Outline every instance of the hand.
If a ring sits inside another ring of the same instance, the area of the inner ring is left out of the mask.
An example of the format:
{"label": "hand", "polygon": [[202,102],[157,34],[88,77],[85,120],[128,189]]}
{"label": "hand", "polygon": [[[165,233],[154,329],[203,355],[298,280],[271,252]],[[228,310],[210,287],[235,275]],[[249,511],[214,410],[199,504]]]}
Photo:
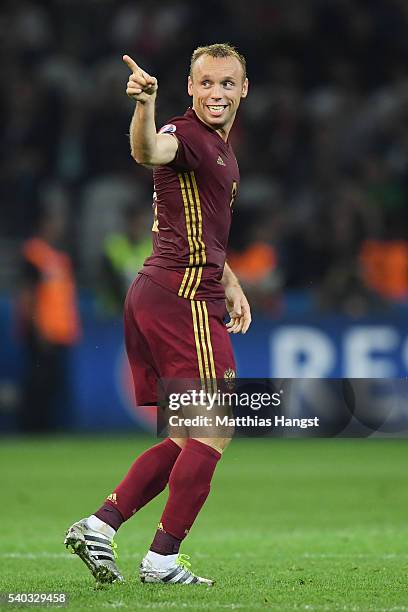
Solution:
{"label": "hand", "polygon": [[123,60],[126,64],[132,73],[129,78],[126,91],[127,95],[131,98],[142,103],[146,102],[150,99],[154,100],[158,87],[157,79],[142,70],[130,56],[124,54]]}
{"label": "hand", "polygon": [[251,312],[249,304],[240,286],[233,284],[235,285],[230,285],[225,288],[226,302],[226,306],[231,320],[226,325],[229,333],[246,333],[251,323]]}

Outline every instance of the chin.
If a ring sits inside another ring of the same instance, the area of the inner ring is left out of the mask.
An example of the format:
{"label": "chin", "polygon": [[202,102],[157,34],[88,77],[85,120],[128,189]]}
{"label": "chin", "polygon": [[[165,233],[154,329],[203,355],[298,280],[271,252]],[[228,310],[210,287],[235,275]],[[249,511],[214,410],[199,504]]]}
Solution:
{"label": "chin", "polygon": [[219,127],[221,127],[225,125],[225,121],[218,118],[211,118],[206,121],[210,124]]}
{"label": "chin", "polygon": [[225,118],[221,117],[214,117],[210,115],[205,117],[206,122],[212,125],[216,125],[218,127],[222,127],[226,122]]}

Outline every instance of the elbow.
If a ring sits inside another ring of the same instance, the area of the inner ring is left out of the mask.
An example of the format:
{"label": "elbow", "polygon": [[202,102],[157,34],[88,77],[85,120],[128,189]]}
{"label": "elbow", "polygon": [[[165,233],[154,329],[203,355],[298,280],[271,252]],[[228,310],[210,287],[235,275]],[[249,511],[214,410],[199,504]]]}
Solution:
{"label": "elbow", "polygon": [[154,165],[154,164],[151,157],[139,151],[132,151],[131,153],[131,157],[133,158],[135,162],[141,165],[147,166],[151,166]]}
{"label": "elbow", "polygon": [[136,163],[140,164],[144,163],[144,157],[141,152],[133,149],[131,151],[131,156],[134,160]]}

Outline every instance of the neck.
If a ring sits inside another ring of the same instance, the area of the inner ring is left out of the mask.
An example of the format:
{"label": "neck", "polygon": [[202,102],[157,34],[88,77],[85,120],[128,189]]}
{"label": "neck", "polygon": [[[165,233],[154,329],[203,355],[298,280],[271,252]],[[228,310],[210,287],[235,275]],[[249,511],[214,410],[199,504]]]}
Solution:
{"label": "neck", "polygon": [[215,130],[224,141],[226,142],[228,138],[230,130],[231,130],[231,126],[228,128],[226,128],[226,127]]}
{"label": "neck", "polygon": [[235,115],[229,123],[219,128],[217,128],[212,125],[208,123],[202,118],[201,118],[199,114],[196,110],[193,104],[192,108],[194,111],[198,119],[213,130],[226,142],[228,138],[230,132],[235,118]]}

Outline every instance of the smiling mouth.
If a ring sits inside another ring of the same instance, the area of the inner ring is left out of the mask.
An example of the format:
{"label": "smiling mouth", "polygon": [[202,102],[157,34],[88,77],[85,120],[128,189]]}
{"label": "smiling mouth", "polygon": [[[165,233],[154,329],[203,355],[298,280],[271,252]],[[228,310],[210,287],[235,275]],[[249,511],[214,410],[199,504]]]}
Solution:
{"label": "smiling mouth", "polygon": [[225,110],[226,106],[227,105],[207,105],[207,107],[213,115],[214,114],[218,115],[220,114]]}

